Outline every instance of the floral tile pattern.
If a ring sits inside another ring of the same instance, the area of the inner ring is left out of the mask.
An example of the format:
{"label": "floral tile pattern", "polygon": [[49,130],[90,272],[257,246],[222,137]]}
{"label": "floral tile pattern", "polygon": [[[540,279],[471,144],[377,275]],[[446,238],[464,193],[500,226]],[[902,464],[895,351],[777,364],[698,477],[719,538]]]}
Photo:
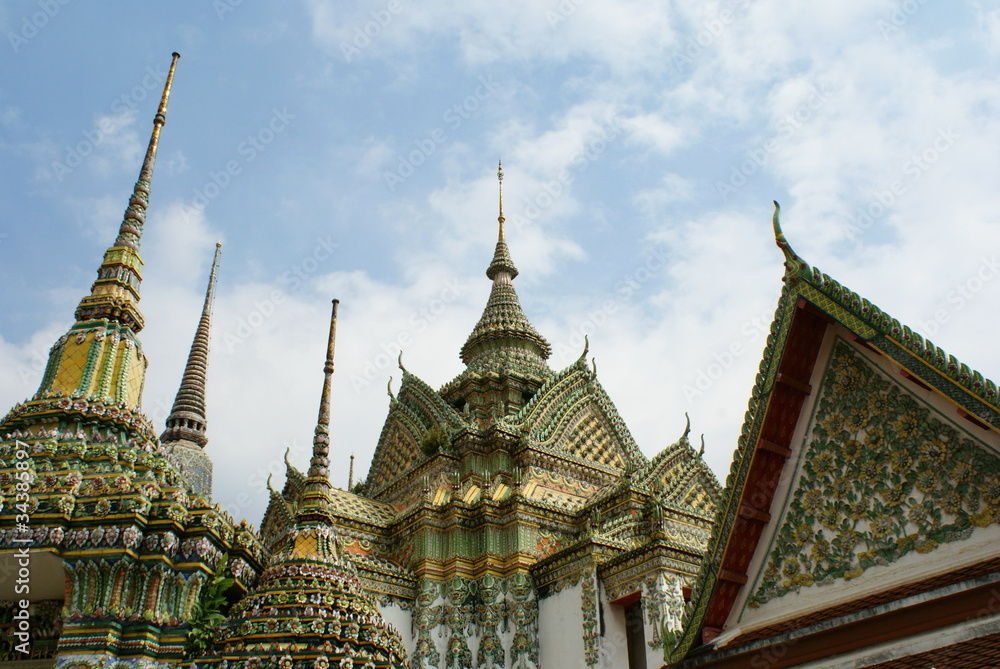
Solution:
{"label": "floral tile pattern", "polygon": [[773,544],[768,562],[748,605],[753,608],[801,588],[856,578],[874,565],[887,565],[912,552],[929,553],[942,543],[967,539],[977,527],[985,527],[1000,520],[1000,458],[987,445],[942,419],[940,415],[885,376],[845,342],[838,339],[824,376],[818,403],[805,438],[803,470]]}

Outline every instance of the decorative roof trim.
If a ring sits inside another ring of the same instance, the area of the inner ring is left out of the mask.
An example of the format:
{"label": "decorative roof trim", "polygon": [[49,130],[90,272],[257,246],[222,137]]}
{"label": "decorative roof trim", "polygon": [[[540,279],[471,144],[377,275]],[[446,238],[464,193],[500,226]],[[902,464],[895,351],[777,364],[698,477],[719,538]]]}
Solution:
{"label": "decorative roof trim", "polygon": [[771,327],[719,508],[703,566],[694,589],[694,596],[679,644],[671,654],[671,664],[685,657],[698,639],[716,589],[729,541],[742,500],[750,468],[772,397],[778,368],[787,345],[792,323],[801,303],[809,303],[825,316],[849,330],[861,340],[912,372],[940,394],[959,406],[994,431],[1000,432],[1000,404],[996,384],[949,355],[868,301],[802,260],[791,248],[781,229],[779,218],[780,208],[776,202],[772,221],[776,243],[785,255],[784,286]]}

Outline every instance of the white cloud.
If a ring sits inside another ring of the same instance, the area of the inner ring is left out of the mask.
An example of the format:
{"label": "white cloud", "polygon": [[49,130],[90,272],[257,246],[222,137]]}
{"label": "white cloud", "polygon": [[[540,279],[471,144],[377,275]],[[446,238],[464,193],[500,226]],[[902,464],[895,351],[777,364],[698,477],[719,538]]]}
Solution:
{"label": "white cloud", "polygon": [[[878,21],[891,20],[897,2],[861,0],[801,6],[769,0],[498,3],[406,2],[380,24],[387,0],[347,2],[305,2],[312,40],[297,38],[294,65],[276,67],[295,85],[282,88],[265,67],[255,70],[260,90],[219,99],[217,73],[203,78],[195,92],[232,114],[280,95],[299,117],[283,142],[302,142],[286,156],[269,149],[274,175],[259,181],[259,212],[240,208],[235,196],[185,220],[177,207],[155,201],[144,245],[146,330],[141,334],[151,361],[146,407],[161,422],[172,400],[198,314],[214,241],[223,235],[236,243],[223,253],[209,386],[210,452],[217,465],[217,499],[230,506],[247,488],[258,496],[240,512],[257,522],[266,500],[259,497],[266,470],[281,472],[284,444],[296,443],[295,463],[304,468],[316,412],[330,297],[342,298],[334,402],[335,466],[343,486],[349,452],[356,452],[358,476],[364,475],[388,406],[384,387],[400,347],[409,369],[437,387],[462,369],[457,352],[481,313],[490,285],[483,275],[496,241],[496,155],[504,158],[508,242],[521,274],[516,284],[529,317],[558,350],[554,368],[576,359],[587,331],[600,377],[647,455],[677,439],[689,410],[695,434],[706,431],[709,463],[724,478],[781,284],[782,257],[770,238],[770,199],[781,199],[786,233],[800,255],[904,321],[933,331],[933,340],[996,379],[1000,366],[993,343],[1000,278],[979,282],[969,298],[956,299],[1000,247],[1000,209],[995,194],[1000,97],[993,73],[968,53],[995,50],[995,7],[984,1],[938,25],[928,5],[885,36]],[[383,178],[447,112],[489,73],[506,83],[454,131],[404,187],[389,192]],[[81,196],[51,179],[43,185],[108,243],[121,218],[127,192],[109,198]],[[136,171],[146,136],[128,116],[96,148],[85,169]],[[65,141],[33,127],[5,138],[5,153],[46,169],[65,154]],[[26,344],[0,344],[0,369],[23,367],[37,341],[45,348],[62,330],[38,324]],[[217,139],[206,132],[181,153],[195,173],[232,155],[232,136],[207,157],[201,150]],[[245,40],[226,41],[226,49],[294,39],[296,30],[253,28],[253,9],[244,2]],[[319,261],[310,241],[329,222],[353,252]],[[346,63],[341,49],[374,22],[368,42]],[[931,148],[939,155],[914,178],[906,163]],[[715,185],[742,171],[743,183],[724,199]],[[857,231],[858,215],[875,203],[885,209]],[[887,206],[879,198],[897,179],[905,185]],[[958,134],[945,151],[933,147],[948,127]],[[17,402],[37,380],[4,391]],[[326,109],[334,107],[339,120],[328,133]],[[313,258],[312,269],[300,277],[293,270]],[[277,241],[306,239],[291,252]],[[622,130],[601,139],[614,119]]]}
{"label": "white cloud", "polygon": [[614,70],[660,69],[667,48],[675,38],[668,5],[648,0],[629,0],[615,3],[574,0],[540,3],[523,0],[505,3],[443,1],[419,3],[401,0],[397,2],[356,2],[353,7],[321,0],[310,0],[307,5],[312,21],[313,36],[322,44],[348,61],[390,53],[396,58],[413,49],[437,41],[438,34],[454,43],[464,62],[473,67],[504,61],[524,62],[537,59],[558,62],[581,57]]}

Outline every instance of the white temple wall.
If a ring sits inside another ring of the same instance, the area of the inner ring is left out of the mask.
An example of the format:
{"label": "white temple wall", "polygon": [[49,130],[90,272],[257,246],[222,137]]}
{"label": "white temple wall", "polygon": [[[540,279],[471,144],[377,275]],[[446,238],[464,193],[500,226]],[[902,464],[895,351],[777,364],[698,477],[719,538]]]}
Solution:
{"label": "white temple wall", "polygon": [[578,585],[568,587],[539,601],[538,617],[539,665],[545,669],[581,669],[586,668],[582,636],[583,620],[581,606],[582,588]]}
{"label": "white temple wall", "polygon": [[629,666],[625,608],[611,604],[602,583],[599,588],[599,605],[603,615],[604,631],[599,640],[599,652],[596,667],[603,669],[623,669]]}
{"label": "white temple wall", "polygon": [[412,654],[414,649],[414,645],[412,631],[412,614],[394,603],[390,603],[384,606],[379,604],[378,608],[384,619],[388,624],[392,626],[398,631],[408,656]]}

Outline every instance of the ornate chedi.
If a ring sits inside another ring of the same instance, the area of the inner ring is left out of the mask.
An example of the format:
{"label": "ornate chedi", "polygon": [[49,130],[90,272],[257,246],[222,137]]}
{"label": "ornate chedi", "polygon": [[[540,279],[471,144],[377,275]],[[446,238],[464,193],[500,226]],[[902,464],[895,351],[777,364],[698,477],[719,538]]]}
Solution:
{"label": "ornate chedi", "polygon": [[338,302],[334,299],[324,374],[324,382],[308,477],[302,481],[294,523],[271,543],[273,551],[256,589],[234,607],[215,644],[214,652],[198,661],[199,666],[226,666],[235,669],[273,667],[284,669],[321,669],[349,667],[355,669],[402,669],[405,665],[406,652],[397,632],[386,624],[373,601],[363,590],[352,563],[345,555],[331,526],[329,467],[329,408]]}
{"label": "ornate chedi", "polygon": [[[501,194],[498,242],[486,275],[493,283],[484,313],[460,352],[467,369],[437,392],[400,364],[403,381],[390,406],[367,480],[346,491],[330,488],[328,509],[336,534],[367,592],[378,599],[383,614],[403,630],[413,667],[540,667],[617,666],[627,661],[625,644],[600,634],[601,609],[622,598],[646,602],[645,645],[634,652],[662,657],[662,634],[679,626],[682,590],[695,576],[719,489],[714,477],[685,437],[651,462],[642,455],[584,355],[559,373],[546,364],[552,349],[525,316],[512,283],[518,273],[506,244]],[[278,547],[306,500],[309,479],[289,464],[283,491],[274,491],[262,525],[262,541]],[[581,625],[567,628],[566,607]],[[547,658],[541,639],[556,639]]]}
{"label": "ornate chedi", "polygon": [[157,147],[178,55],[173,55],[145,159],[114,245],[106,252],[91,292],[76,309],[76,321],[52,348],[39,389],[31,399],[14,407],[0,422],[0,560],[5,573],[19,576],[5,581],[0,621],[3,660],[54,658],[56,666],[166,666],[182,659],[188,621],[215,566],[227,555],[235,583],[234,595],[254,582],[264,553],[252,529],[238,525],[195,493],[158,441],[140,403],[147,362],[137,335],[144,323],[138,307],[142,262],[139,250]]}

